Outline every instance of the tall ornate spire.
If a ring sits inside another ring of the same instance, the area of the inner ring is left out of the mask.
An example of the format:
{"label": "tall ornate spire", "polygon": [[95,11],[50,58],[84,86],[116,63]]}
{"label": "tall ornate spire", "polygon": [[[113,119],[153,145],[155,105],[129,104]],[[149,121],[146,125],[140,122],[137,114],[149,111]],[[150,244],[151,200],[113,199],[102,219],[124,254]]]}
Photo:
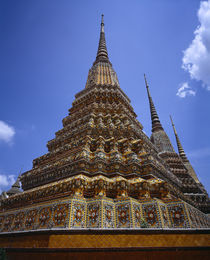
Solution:
{"label": "tall ornate spire", "polygon": [[144,77],[147,90],[148,96],[150,107],[151,116],[152,124],[152,132],[158,131],[159,130],[163,130],[163,128],[161,124],[157,113],[151,96],[150,94],[149,87],[147,81],[146,76],[144,73]]}
{"label": "tall ornate spire", "polygon": [[183,161],[184,162],[188,162],[188,160],[183,148],[179,139],[176,129],[171,116],[170,117],[170,118],[174,132],[175,136],[178,149],[179,154]]}
{"label": "tall ornate spire", "polygon": [[88,77],[86,85],[86,89],[92,86],[106,86],[104,85],[112,86],[116,86],[120,87],[119,84],[116,72],[114,70],[110,61],[109,61],[105,38],[104,27],[104,21],[103,16],[102,14],[101,25],[100,37],[99,44],[96,59],[88,73]]}
{"label": "tall ornate spire", "polygon": [[94,63],[95,64],[102,61],[102,62],[106,62],[110,63],[108,56],[108,54],[106,44],[105,38],[104,25],[104,16],[102,13],[101,24],[100,37],[98,49],[96,59]]}

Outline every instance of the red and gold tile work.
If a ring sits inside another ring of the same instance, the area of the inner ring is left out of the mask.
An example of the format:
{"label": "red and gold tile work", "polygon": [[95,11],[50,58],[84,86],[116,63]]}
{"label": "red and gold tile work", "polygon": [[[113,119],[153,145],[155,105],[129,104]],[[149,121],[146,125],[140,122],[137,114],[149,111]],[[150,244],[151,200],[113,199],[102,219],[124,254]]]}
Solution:
{"label": "red and gold tile work", "polygon": [[53,218],[52,223],[53,221],[53,226],[56,227],[67,227],[69,223],[68,224],[69,216],[69,204],[67,203],[62,203],[60,204],[59,204],[55,206],[54,207]]}
{"label": "red and gold tile work", "polygon": [[70,225],[69,223],[70,228],[85,228],[86,226],[86,205],[85,201],[81,199],[82,200],[72,200],[71,207],[71,212],[70,221]]}
{"label": "red and gold tile work", "polygon": [[32,209],[34,210],[28,210],[26,214],[25,223],[25,229],[28,230],[36,229],[36,222],[38,215],[38,210],[36,209]]}
{"label": "red and gold tile work", "polygon": [[[100,174],[95,176],[89,177],[83,174],[78,175],[74,176],[59,181],[44,185],[41,187],[32,189],[23,193],[17,194],[8,198],[2,199],[0,207],[1,211],[10,210],[14,208],[25,207],[30,204],[40,202],[44,200],[49,200],[56,199],[65,195],[66,196],[70,197],[74,196],[78,197],[79,196],[83,197],[85,193],[85,195],[89,197],[104,196],[115,198],[128,195],[128,193],[130,197],[138,198],[142,200],[146,200],[151,198],[153,193],[162,198],[162,190],[164,186],[165,181],[155,177],[151,174],[147,175],[147,179],[135,176],[128,178],[120,176],[116,176],[106,177]],[[26,200],[23,206],[22,201]],[[167,190],[167,187],[164,188]]]}
{"label": "red and gold tile work", "polygon": [[[116,199],[108,198],[104,196],[100,197],[98,195],[94,198],[74,197],[64,200],[55,201],[48,204],[34,205],[33,207],[6,213],[0,215],[0,225],[2,233],[9,232],[15,232],[34,230],[39,230],[64,229],[68,230],[79,229],[133,229],[149,229],[170,228],[174,229],[179,228],[207,228],[209,224],[208,219],[206,216],[196,209],[182,201],[166,203],[158,199],[152,199],[145,201],[143,201],[123,196]],[[198,214],[200,214],[198,219]]]}
{"label": "red and gold tile work", "polygon": [[10,214],[6,216],[5,215],[4,225],[3,223],[2,231],[5,232],[10,232],[11,230],[11,229],[15,215],[14,214]]}
{"label": "red and gold tile work", "polygon": [[15,216],[14,223],[13,222],[14,230],[14,231],[18,231],[22,229],[24,222],[25,215],[24,212],[19,212],[21,213],[17,213]]}
{"label": "red and gold tile work", "polygon": [[39,210],[38,223],[38,228],[50,228],[51,226],[51,219],[52,211],[52,207],[44,207]]}
{"label": "red and gold tile work", "polygon": [[3,228],[4,220],[5,220],[5,216],[3,215],[4,216],[0,216],[0,230],[4,229]]}

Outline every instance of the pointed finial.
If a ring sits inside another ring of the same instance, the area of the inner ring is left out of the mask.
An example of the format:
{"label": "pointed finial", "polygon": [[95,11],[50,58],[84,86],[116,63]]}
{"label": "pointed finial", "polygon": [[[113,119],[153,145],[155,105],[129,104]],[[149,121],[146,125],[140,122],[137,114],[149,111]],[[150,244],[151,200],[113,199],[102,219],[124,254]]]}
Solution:
{"label": "pointed finial", "polygon": [[104,32],[104,15],[102,13],[101,18],[101,32],[105,33]]}
{"label": "pointed finial", "polygon": [[171,114],[170,116],[169,114],[170,118],[173,128],[175,127],[173,122]]}
{"label": "pointed finial", "polygon": [[146,75],[144,73],[145,84],[148,89],[148,83],[147,82]]}
{"label": "pointed finial", "polygon": [[170,117],[170,121],[171,119],[172,126],[174,126],[173,119],[172,121],[172,117],[173,116],[169,115]]}
{"label": "pointed finial", "polygon": [[107,51],[105,38],[104,27],[104,16],[102,13],[101,18],[101,25],[100,36],[98,48],[96,59],[94,63],[94,65],[99,62],[106,62],[110,64],[111,64],[108,57],[108,53]]}
{"label": "pointed finial", "polygon": [[170,114],[170,118],[174,132],[176,134],[177,134],[174,123],[173,124],[172,116]]}

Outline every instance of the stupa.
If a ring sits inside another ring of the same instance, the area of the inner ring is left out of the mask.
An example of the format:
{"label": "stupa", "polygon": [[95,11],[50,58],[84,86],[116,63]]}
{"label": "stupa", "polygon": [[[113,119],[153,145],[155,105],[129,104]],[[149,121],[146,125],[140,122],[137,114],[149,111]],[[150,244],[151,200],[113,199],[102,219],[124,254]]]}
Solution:
{"label": "stupa", "polygon": [[[55,138],[47,143],[48,153],[33,160],[33,168],[19,176],[22,188],[21,193],[18,180],[10,191],[2,194],[0,210],[0,245],[13,255],[28,250],[35,253],[37,248],[46,250],[64,248],[79,250],[90,248],[107,248],[111,251],[115,248],[119,253],[122,248],[139,248],[144,247],[168,248],[191,247],[200,246],[206,248],[208,244],[207,239],[210,223],[208,216],[210,209],[209,197],[205,189],[199,180],[182,147],[174,125],[173,126],[178,147],[178,153],[176,153],[161,123],[152,99],[145,75],[145,80],[151,113],[152,129],[151,139],[144,133],[142,124],[136,119],[136,115],[131,105],[130,100],[120,87],[117,75],[109,59],[105,39],[103,15],[102,16],[99,45],[96,58],[89,72],[85,88],[76,95],[68,115],[63,120],[63,128],[55,133]],[[54,253],[59,255],[59,250]]]}

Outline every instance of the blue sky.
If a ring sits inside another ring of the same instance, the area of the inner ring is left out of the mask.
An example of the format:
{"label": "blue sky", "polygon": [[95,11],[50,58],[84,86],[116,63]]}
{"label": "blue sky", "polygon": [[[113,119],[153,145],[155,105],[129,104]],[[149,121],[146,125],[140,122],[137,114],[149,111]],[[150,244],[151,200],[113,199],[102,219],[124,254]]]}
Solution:
{"label": "blue sky", "polygon": [[54,138],[54,133],[62,128],[62,119],[67,115],[75,94],[85,87],[88,71],[95,59],[98,45],[100,26],[100,16],[104,12],[106,38],[109,57],[117,74],[122,89],[129,97],[139,120],[143,125],[147,135],[151,135],[151,124],[149,107],[144,83],[143,74],[146,73],[152,96],[162,124],[176,149],[175,140],[169,118],[171,113],[183,146],[199,178],[210,193],[210,140],[209,136],[210,88],[210,3],[206,1],[202,3],[196,0],[149,0],[132,0],[128,1],[118,0],[94,0],[90,1],[50,0],[0,0],[0,160],[0,190],[7,190],[20,171],[24,172],[32,168],[32,160],[47,152],[46,144],[48,140]]}

